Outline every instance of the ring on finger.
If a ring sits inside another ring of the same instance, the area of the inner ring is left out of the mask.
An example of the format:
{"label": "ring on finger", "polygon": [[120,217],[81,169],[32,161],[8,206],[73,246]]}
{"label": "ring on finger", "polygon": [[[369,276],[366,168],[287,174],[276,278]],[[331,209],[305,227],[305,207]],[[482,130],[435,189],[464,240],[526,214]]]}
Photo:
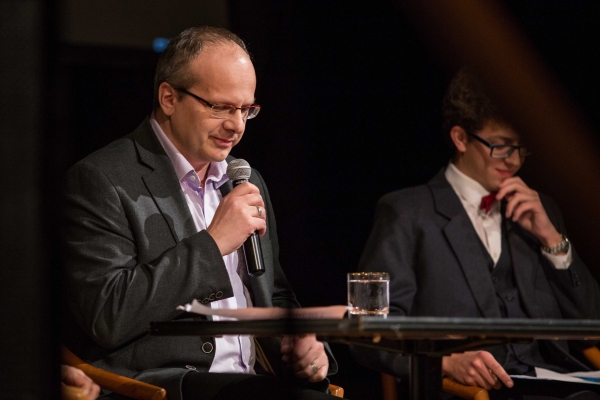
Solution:
{"label": "ring on finger", "polygon": [[313,374],[316,374],[317,373],[319,369],[317,365],[315,363],[311,363],[310,366],[313,372]]}
{"label": "ring on finger", "polygon": [[260,206],[256,206],[257,208],[258,215],[256,216],[260,218],[261,217],[263,212],[263,208]]}

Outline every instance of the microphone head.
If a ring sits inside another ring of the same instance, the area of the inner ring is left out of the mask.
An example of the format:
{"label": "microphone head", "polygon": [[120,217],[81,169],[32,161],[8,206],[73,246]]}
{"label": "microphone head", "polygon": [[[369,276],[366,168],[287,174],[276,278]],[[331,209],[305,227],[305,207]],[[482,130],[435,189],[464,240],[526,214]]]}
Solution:
{"label": "microphone head", "polygon": [[227,168],[226,173],[229,179],[234,182],[240,180],[248,180],[251,175],[251,168],[248,162],[242,159],[236,159],[229,162]]}

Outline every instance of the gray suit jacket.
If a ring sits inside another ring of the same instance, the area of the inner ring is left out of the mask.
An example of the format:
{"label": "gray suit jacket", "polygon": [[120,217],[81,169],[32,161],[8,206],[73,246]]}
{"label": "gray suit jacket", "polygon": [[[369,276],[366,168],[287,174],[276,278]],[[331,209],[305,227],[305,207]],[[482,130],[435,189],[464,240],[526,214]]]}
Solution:
{"label": "gray suit jacket", "polygon": [[[501,316],[487,262],[481,250],[481,242],[460,200],[444,176],[441,170],[431,181],[424,185],[389,193],[380,200],[377,206],[374,226],[360,262],[360,269],[366,271],[386,271],[390,273],[390,312],[397,315],[459,317],[500,318]],[[540,252],[540,242],[517,224],[507,220],[507,232],[516,283],[526,312],[530,318],[561,318],[596,319],[600,317],[600,293],[597,283],[573,249],[573,264],[566,270],[556,270]],[[556,342],[555,364],[570,370],[587,368],[568,354],[567,342]],[[555,203],[548,196],[541,195],[542,202],[550,218],[559,232],[565,232],[563,219]]]}
{"label": "gray suit jacket", "polygon": [[[88,156],[69,170],[66,183],[64,225],[65,304],[68,308],[63,341],[77,355],[99,367],[121,374],[166,387],[170,400],[179,398],[181,380],[190,365],[200,371],[208,371],[214,356],[214,346],[213,337],[160,337],[147,335],[148,322],[204,318],[175,310],[176,306],[191,302],[193,298],[215,300],[234,296],[224,263],[217,245],[206,231],[197,232],[171,162],[146,119],[133,133]],[[267,188],[258,172],[253,170],[250,181],[259,188],[264,200],[268,227],[261,241],[266,271],[261,277],[249,278],[253,305],[260,307],[300,307],[278,262],[278,242],[274,215]],[[278,342],[274,339],[262,341],[266,354],[277,354]],[[281,360],[270,360],[278,372],[285,373],[285,368],[276,366]],[[337,371],[335,360],[330,357],[330,374]]]}

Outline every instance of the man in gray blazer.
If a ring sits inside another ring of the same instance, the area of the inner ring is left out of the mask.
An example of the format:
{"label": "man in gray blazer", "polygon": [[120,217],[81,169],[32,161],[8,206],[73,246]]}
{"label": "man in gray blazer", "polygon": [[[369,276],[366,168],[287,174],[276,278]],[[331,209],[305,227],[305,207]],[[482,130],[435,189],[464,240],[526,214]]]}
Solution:
{"label": "man in gray blazer", "polygon": [[[275,219],[267,188],[259,172],[253,171],[249,181],[233,188],[225,173],[231,149],[242,139],[247,119],[255,117],[260,109],[254,98],[256,79],[254,69],[244,43],[226,29],[204,27],[188,29],[173,39],[159,60],[155,80],[154,112],[132,133],[85,158],[70,169],[67,176],[64,225],[66,301],[69,313],[65,325],[64,344],[79,356],[101,368],[164,387],[170,399],[239,399],[328,398],[326,376],[337,371],[335,362],[313,335],[256,340],[246,336],[200,337],[160,337],[147,335],[149,321],[205,319],[175,309],[197,298],[213,308],[278,307],[294,308],[299,305],[279,264]],[[255,230],[260,234],[266,272],[257,278],[248,276],[240,247]],[[272,372],[276,377],[255,373]]]}
{"label": "man in gray blazer", "polygon": [[[386,271],[390,273],[390,314],[419,316],[498,318],[568,318],[595,319],[600,317],[600,293],[596,282],[567,239],[561,213],[551,199],[528,187],[516,174],[529,154],[518,135],[485,94],[475,73],[464,68],[454,78],[445,97],[443,109],[445,126],[454,147],[454,155],[449,165],[426,184],[387,194],[378,202],[374,226],[360,262],[362,271]],[[590,369],[573,350],[578,344],[562,341],[536,341],[530,345],[514,344],[494,347],[485,351],[466,352],[443,357],[442,372],[464,384],[498,389],[515,385],[509,374],[534,374],[534,366],[564,372]],[[403,359],[386,353],[356,355],[368,365],[384,368],[397,376],[405,368]]]}

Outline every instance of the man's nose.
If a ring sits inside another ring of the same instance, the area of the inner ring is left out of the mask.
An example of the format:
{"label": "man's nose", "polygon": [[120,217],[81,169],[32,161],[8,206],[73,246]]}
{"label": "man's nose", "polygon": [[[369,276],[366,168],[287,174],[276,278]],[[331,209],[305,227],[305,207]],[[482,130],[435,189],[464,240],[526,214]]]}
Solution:
{"label": "man's nose", "polygon": [[240,109],[238,109],[232,114],[230,114],[224,123],[224,127],[229,130],[233,131],[237,133],[242,133],[245,129],[246,118]]}
{"label": "man's nose", "polygon": [[522,157],[521,157],[518,149],[515,149],[510,155],[510,156],[504,159],[507,164],[519,166],[521,165],[523,161]]}

